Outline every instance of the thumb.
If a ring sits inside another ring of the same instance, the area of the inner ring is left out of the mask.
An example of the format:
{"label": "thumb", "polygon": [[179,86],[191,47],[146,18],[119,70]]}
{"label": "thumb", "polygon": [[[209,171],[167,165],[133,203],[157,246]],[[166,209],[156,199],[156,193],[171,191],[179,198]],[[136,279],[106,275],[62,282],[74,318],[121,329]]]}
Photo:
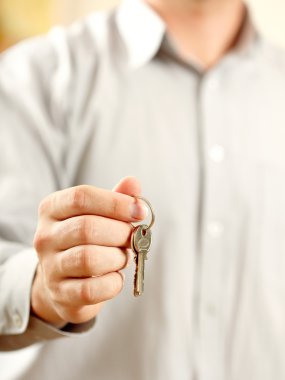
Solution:
{"label": "thumb", "polygon": [[[113,191],[127,195],[134,196],[139,196],[141,193],[141,186],[139,181],[134,177],[129,176],[122,179],[121,179],[119,183],[113,188]],[[135,205],[136,203],[135,210],[136,210],[134,215],[137,220],[144,220],[148,213],[148,210],[146,206],[140,201],[135,200]]]}
{"label": "thumb", "polygon": [[129,176],[127,177],[125,177],[119,181],[119,182],[113,189],[114,192],[117,192],[128,195],[137,196],[141,194],[141,187],[140,183],[135,177]]}
{"label": "thumb", "polygon": [[[137,196],[141,194],[141,187],[140,183],[137,178],[133,177],[125,177],[120,180],[120,181],[113,189],[115,192],[123,194]],[[135,204],[133,205],[134,209],[133,214],[134,218],[138,220],[141,220],[145,219],[148,214],[148,208],[139,200],[134,200]]]}

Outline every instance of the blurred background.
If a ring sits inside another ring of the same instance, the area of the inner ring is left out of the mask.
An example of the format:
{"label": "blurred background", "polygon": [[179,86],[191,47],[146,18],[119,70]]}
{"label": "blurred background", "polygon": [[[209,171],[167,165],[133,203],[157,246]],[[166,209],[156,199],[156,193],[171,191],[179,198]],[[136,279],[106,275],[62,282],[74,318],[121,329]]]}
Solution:
{"label": "blurred background", "polygon": [[[119,0],[22,0],[0,0],[0,51],[21,40],[21,39],[45,32],[53,25],[58,24],[68,24],[89,12],[114,6],[120,2]],[[253,0],[246,0],[252,10],[253,10],[254,18],[259,29],[273,42],[285,48],[285,24],[284,20],[285,10],[285,1],[283,0]]]}

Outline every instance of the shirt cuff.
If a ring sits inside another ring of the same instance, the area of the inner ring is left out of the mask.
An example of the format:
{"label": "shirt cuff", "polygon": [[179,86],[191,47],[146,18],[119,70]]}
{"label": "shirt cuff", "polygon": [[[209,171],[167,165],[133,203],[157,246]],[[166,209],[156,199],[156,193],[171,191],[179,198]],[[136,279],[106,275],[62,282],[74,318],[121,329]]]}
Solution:
{"label": "shirt cuff", "polygon": [[1,290],[0,295],[0,335],[21,334],[27,329],[30,313],[30,298],[32,285],[38,263],[38,259],[35,251],[31,247],[14,255],[10,258],[1,266],[0,273],[0,286]]}
{"label": "shirt cuff", "polygon": [[17,335],[12,335],[0,336],[0,351],[9,351],[21,349],[36,343],[42,343],[47,341],[65,337],[80,337],[87,334],[95,324],[95,318],[85,323],[80,324],[76,325],[74,324],[70,324],[66,325],[64,329],[60,330],[34,316],[30,316],[28,325],[27,329],[23,334]]}
{"label": "shirt cuff", "polygon": [[67,324],[63,329],[59,329],[30,314],[30,301],[32,285],[38,262],[36,252],[32,249],[27,249],[11,257],[0,269],[0,286],[1,290],[0,295],[0,351],[7,351],[14,350],[26,347],[32,344],[62,337],[70,337],[81,336],[89,331],[95,324],[95,318],[85,323],[79,324]]}

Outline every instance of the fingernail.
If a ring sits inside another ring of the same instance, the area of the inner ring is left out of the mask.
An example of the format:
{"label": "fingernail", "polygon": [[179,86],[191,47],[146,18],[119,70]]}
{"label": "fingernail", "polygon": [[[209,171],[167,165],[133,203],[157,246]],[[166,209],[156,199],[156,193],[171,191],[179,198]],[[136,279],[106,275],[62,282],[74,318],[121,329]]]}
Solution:
{"label": "fingernail", "polygon": [[142,220],[146,218],[148,211],[147,206],[141,203],[141,202],[138,202],[131,204],[131,217],[135,219]]}

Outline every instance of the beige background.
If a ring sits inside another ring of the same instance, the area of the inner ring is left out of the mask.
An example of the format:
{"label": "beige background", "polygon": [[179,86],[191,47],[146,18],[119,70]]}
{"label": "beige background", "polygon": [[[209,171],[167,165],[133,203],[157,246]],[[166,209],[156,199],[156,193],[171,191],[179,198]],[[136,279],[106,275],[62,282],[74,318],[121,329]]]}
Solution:
{"label": "beige background", "polygon": [[[264,34],[272,41],[285,47],[285,0],[247,0],[248,3],[253,11],[256,23],[262,32]],[[76,17],[96,8],[103,8],[120,2],[117,0],[73,0],[71,5],[71,0],[61,0],[61,8],[60,12],[62,17],[61,18],[64,22],[68,22]]]}
{"label": "beige background", "polygon": [[[21,39],[36,34],[45,32],[54,24],[60,23],[67,24],[89,12],[97,9],[101,9],[109,7],[119,3],[119,0],[0,0],[0,50],[1,50]],[[253,11],[254,18],[258,27],[271,41],[276,43],[285,47],[285,24],[284,20],[285,12],[285,0],[246,0],[249,4]]]}
{"label": "beige background", "polygon": [[253,12],[256,23],[262,32],[273,42],[279,45],[281,45],[285,48],[285,0],[247,0],[247,2],[250,6]]}

